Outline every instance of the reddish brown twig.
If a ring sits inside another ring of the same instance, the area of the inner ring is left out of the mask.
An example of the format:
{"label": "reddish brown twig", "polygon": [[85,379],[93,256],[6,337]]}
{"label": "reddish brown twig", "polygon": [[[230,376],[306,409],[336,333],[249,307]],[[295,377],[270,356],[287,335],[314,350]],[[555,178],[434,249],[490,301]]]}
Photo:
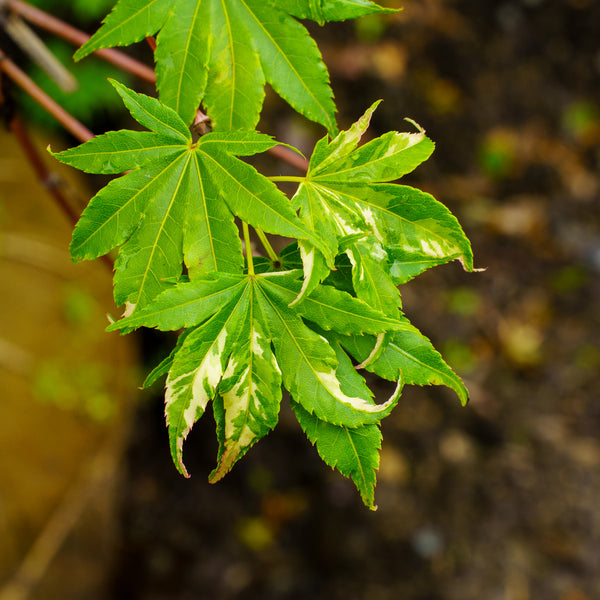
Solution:
{"label": "reddish brown twig", "polygon": [[[77,46],[81,46],[91,37],[78,29],[47,13],[20,0],[6,0],[5,5],[8,9],[20,15],[29,22],[70,42]],[[98,56],[122,69],[151,83],[155,83],[156,77],[153,69],[119,51],[112,49],[103,49],[95,52]]]}
{"label": "reddish brown twig", "polygon": [[272,148],[269,151],[272,155],[305,172],[308,171],[309,161],[289,148],[284,146],[279,145]]}
{"label": "reddish brown twig", "polygon": [[27,130],[19,117],[16,113],[12,118],[9,124],[10,129],[15,136],[28,160],[40,181],[43,185],[54,198],[62,211],[68,218],[72,225],[75,225],[78,219],[78,215],[69,203],[59,187],[59,178],[49,171],[42,159],[38,151],[36,146],[32,141]]}
{"label": "reddish brown twig", "polygon": [[0,69],[5,73],[34,100],[39,104],[76,138],[84,142],[94,137],[94,134],[72,116],[49,96],[30,78],[0,50]]}
{"label": "reddish brown twig", "polygon": [[[14,114],[9,124],[10,129],[19,143],[22,149],[39,180],[52,196],[59,207],[69,220],[73,227],[77,222],[80,217],[68,201],[61,188],[61,179],[47,168],[42,157],[38,151],[36,144],[33,143],[29,134],[18,114]],[[102,261],[112,272],[114,265],[112,259],[107,255],[100,257]]]}
{"label": "reddish brown twig", "polygon": [[147,38],[146,36],[146,41],[153,53],[156,49],[156,45],[157,46],[155,38],[152,36],[148,36]]}

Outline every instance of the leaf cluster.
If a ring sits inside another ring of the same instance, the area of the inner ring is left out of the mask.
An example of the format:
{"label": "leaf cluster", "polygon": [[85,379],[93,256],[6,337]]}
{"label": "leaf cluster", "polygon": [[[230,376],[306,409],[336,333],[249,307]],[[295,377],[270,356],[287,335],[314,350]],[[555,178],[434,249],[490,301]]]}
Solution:
{"label": "leaf cluster", "polygon": [[[458,259],[468,271],[473,269],[470,245],[455,217],[429,194],[395,182],[430,156],[434,145],[417,125],[413,132],[390,132],[361,144],[377,102],[350,129],[338,132],[327,70],[314,42],[298,18],[323,22],[389,11],[367,0],[120,0],[94,36],[76,54],[77,59],[102,47],[128,44],[158,33],[156,53],[159,99],[139,94],[116,82],[112,83],[129,111],[145,131],[112,131],[56,155],[56,159],[86,172],[119,175],[91,199],[74,231],[70,249],[74,260],[93,259],[118,248],[114,279],[115,301],[126,306],[125,316],[107,329],[128,332],[141,326],[180,332],[173,352],[148,376],[147,385],[166,375],[165,411],[172,456],[178,471],[188,476],[183,459],[183,442],[211,401],[219,444],[217,463],[209,481],[219,481],[256,442],[276,426],[284,388],[300,425],[325,462],[353,480],[365,504],[374,509],[374,488],[381,444],[380,422],[396,405],[404,384],[450,386],[465,404],[468,392],[432,345],[402,314],[399,286],[430,267]],[[301,177],[266,177],[243,159],[276,146],[274,138],[256,131],[266,81],[301,114],[323,125],[328,133],[315,146],[307,173]],[[359,370],[364,369],[396,384],[390,399],[378,405]],[[189,130],[200,102],[211,118],[214,130],[198,137]],[[286,179],[298,182],[296,193],[289,199],[275,184]],[[278,255],[266,234],[293,239]],[[262,242],[264,256],[254,255],[250,241],[250,226]]]}

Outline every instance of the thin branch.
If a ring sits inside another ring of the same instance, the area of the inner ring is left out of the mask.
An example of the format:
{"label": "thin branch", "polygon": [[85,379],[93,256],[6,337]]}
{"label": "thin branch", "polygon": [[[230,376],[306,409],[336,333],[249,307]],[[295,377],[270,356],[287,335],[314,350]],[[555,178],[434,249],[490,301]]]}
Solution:
{"label": "thin branch", "polygon": [[251,277],[255,275],[250,237],[249,231],[249,227],[247,223],[243,222],[242,224],[246,256],[247,260],[248,274]]}
{"label": "thin branch", "polygon": [[155,51],[157,46],[155,38],[152,36],[148,36],[145,38],[148,45],[152,51],[153,52]]}
{"label": "thin branch", "polygon": [[[20,0],[5,0],[5,7],[18,14],[31,23],[77,46],[81,46],[91,37],[82,31],[43,11]],[[156,76],[152,68],[114,49],[102,49],[95,52],[98,56],[120,68],[150,83],[156,83]]]}
{"label": "thin branch", "polygon": [[[19,143],[23,151],[39,180],[42,184],[52,196],[62,212],[66,215],[72,226],[77,223],[79,216],[70,204],[61,189],[62,180],[48,169],[45,164],[42,157],[38,151],[37,146],[33,143],[29,134],[18,114],[15,114],[9,124],[10,129]],[[112,273],[114,265],[112,260],[108,255],[105,255],[100,258]]]}
{"label": "thin branch", "polygon": [[11,79],[58,121],[75,137],[81,141],[84,142],[94,137],[94,134],[73,117],[47,94],[28,76],[0,50],[0,69],[6,73]]}
{"label": "thin branch", "polygon": [[275,146],[267,152],[300,170],[305,172],[308,171],[309,161],[290,149],[284,146]]}
{"label": "thin branch", "polygon": [[274,182],[286,182],[303,183],[306,181],[306,177],[292,176],[269,176],[268,179]]}
{"label": "thin branch", "polygon": [[78,87],[78,82],[69,69],[65,67],[39,37],[35,31],[16,13],[11,13],[7,17],[1,16],[0,22],[13,41],[56,83],[63,92],[72,94]]}
{"label": "thin branch", "polygon": [[269,258],[273,263],[279,262],[279,258],[277,254],[274,250],[265,234],[262,229],[258,228],[254,228]]}

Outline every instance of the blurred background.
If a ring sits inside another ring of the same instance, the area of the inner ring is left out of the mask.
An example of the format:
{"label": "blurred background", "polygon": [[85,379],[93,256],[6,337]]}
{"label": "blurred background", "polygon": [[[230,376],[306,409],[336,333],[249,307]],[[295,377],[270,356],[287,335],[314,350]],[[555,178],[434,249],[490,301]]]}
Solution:
{"label": "blurred background", "polygon": [[[74,266],[66,253],[72,226],[38,184],[12,135],[0,132],[0,391],[0,599],[127,600],[247,599],[316,600],[597,600],[600,596],[600,222],[600,4],[595,0],[406,0],[399,14],[311,28],[329,66],[342,128],[354,122],[375,99],[385,99],[372,120],[371,136],[402,127],[405,116],[416,120],[436,143],[436,153],[406,181],[431,193],[455,213],[472,242],[476,265],[486,271],[468,275],[455,263],[431,270],[401,288],[406,315],[430,338],[468,385],[472,401],[463,409],[450,391],[440,388],[407,388],[396,410],[383,423],[384,441],[374,514],[365,509],[351,483],[324,466],[286,408],[277,429],[253,449],[222,482],[212,487],[205,481],[217,455],[214,425],[209,413],[197,424],[186,444],[186,463],[193,477],[186,481],[176,473],[169,456],[160,385],[147,394],[135,391],[145,374],[168,351],[174,340],[145,333],[136,338],[105,334],[106,312],[115,314],[109,271],[101,262]],[[104,78],[115,73],[93,57],[72,68],[81,86],[66,102],[94,132],[130,125]],[[271,93],[259,128],[308,151],[323,131],[295,115]],[[39,0],[36,4],[92,32],[111,0],[66,2]],[[63,148],[75,144],[12,90],[7,90],[41,147]],[[101,181],[83,179],[47,160],[83,205]],[[57,90],[11,48],[11,55],[63,102]],[[49,46],[68,63],[71,49],[44,36]],[[151,94],[151,90],[118,74],[119,79]],[[133,52],[146,61],[150,51],[142,45]]]}

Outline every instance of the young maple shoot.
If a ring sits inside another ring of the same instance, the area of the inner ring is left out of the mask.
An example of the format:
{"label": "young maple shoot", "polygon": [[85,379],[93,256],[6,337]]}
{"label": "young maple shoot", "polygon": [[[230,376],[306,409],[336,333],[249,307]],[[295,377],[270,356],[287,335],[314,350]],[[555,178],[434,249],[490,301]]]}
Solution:
{"label": "young maple shoot", "polygon": [[[360,146],[377,102],[349,129],[338,133],[328,75],[317,48],[298,18],[324,22],[388,11],[367,0],[232,0],[226,3],[215,0],[120,0],[94,36],[76,54],[80,57],[101,47],[128,44],[158,32],[156,53],[159,99],[134,92],[116,81],[111,82],[134,119],[148,131],[114,130],[54,156],[60,161],[89,173],[121,174],[93,197],[76,225],[70,249],[74,260],[97,258],[118,247],[114,276],[114,299],[127,307],[124,317],[107,328],[127,333],[141,326],[180,332],[174,351],[148,375],[146,386],[166,375],[165,412],[172,457],[179,472],[188,477],[183,458],[183,442],[211,401],[219,445],[217,465],[208,480],[220,480],[250,448],[276,426],[284,387],[298,422],[325,462],[353,480],[366,506],[375,509],[374,494],[381,444],[380,422],[396,405],[404,384],[449,386],[465,405],[468,391],[432,345],[402,314],[399,286],[431,267],[459,259],[466,271],[474,270],[470,244],[455,217],[429,194],[395,182],[429,157],[434,145],[417,125],[412,133],[389,132]],[[305,177],[266,177],[240,158],[263,152],[278,144],[272,137],[255,131],[267,81],[299,112],[325,126],[329,133],[316,144]],[[397,385],[389,400],[377,404],[361,373],[363,368]],[[209,111],[215,130],[194,140],[189,128],[200,102]],[[296,240],[277,255],[266,234],[288,237]],[[264,247],[264,257],[252,255],[249,232],[253,227]],[[275,184],[287,180],[299,183],[291,200]],[[244,245],[235,219],[241,224]]]}

